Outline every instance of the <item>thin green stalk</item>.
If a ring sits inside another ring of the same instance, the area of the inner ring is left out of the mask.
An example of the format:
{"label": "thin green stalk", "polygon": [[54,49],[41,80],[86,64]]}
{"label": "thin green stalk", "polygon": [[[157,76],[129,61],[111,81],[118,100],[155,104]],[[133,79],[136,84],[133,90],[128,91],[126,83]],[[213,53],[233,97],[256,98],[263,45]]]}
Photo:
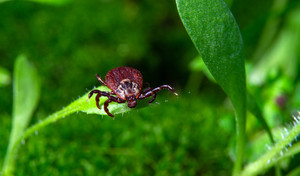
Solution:
{"label": "thin green stalk", "polygon": [[15,155],[20,144],[28,137],[33,134],[37,131],[41,129],[45,126],[69,115],[75,112],[80,110],[80,106],[73,106],[78,102],[76,101],[73,103],[72,103],[68,106],[59,111],[58,111],[53,114],[48,116],[48,117],[34,125],[26,130],[22,136],[20,136],[8,151],[5,159],[2,171],[4,176],[9,175],[11,175],[13,170],[15,159]]}
{"label": "thin green stalk", "polygon": [[[96,105],[96,101],[95,101],[94,97],[88,98],[88,93],[87,93],[81,97],[67,106],[67,107],[60,110],[54,113],[43,120],[34,125],[29,128],[27,128],[21,136],[14,141],[16,142],[11,143],[6,155],[3,166],[2,171],[3,176],[11,176],[14,170],[14,165],[18,148],[23,141],[28,137],[33,134],[47,125],[65,117],[72,114],[72,113],[80,111],[89,114],[107,115],[103,109],[99,110]],[[117,114],[130,111],[131,109],[126,106],[128,105],[124,104],[111,103],[109,107],[112,113]],[[96,88],[96,89],[104,91],[108,91],[108,88],[101,86]],[[147,105],[146,99],[143,104],[142,101],[137,108],[141,108]],[[101,97],[99,103],[101,107],[106,99],[105,97]]]}
{"label": "thin green stalk", "polygon": [[236,160],[234,164],[233,172],[233,176],[239,176],[242,168],[243,160],[244,156],[245,140],[245,130],[246,118],[244,113],[245,111],[240,112],[242,113],[237,113],[236,115],[237,133],[237,139],[236,152],[237,150]]}
{"label": "thin green stalk", "polygon": [[33,134],[40,129],[47,125],[51,123],[53,123],[60,119],[65,117],[79,110],[80,109],[78,106],[78,109],[73,108],[69,108],[72,104],[68,106],[68,107],[54,113],[55,114],[50,115],[44,120],[43,120],[38,123],[27,129],[24,133],[18,140],[16,143],[17,144],[24,140],[29,136]]}
{"label": "thin green stalk", "polygon": [[300,133],[300,123],[296,123],[295,121],[295,126],[290,130],[285,130],[286,135],[282,133],[282,139],[268,151],[262,156],[254,162],[249,164],[250,165],[246,166],[241,175],[242,176],[249,176],[256,175],[260,173],[273,166],[278,160],[283,158],[286,154],[283,151],[288,145],[292,143],[292,142]]}

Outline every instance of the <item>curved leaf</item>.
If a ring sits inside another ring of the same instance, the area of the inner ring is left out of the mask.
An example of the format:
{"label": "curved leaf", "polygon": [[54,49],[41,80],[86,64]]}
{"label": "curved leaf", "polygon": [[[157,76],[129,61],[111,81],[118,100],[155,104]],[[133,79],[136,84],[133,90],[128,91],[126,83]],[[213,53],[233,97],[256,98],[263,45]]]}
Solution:
{"label": "curved leaf", "polygon": [[31,118],[34,111],[37,106],[40,94],[40,84],[39,80],[38,75],[35,69],[27,60],[26,56],[20,55],[16,60],[14,68],[13,87],[13,101],[12,128],[10,136],[9,144],[4,163],[3,169],[3,173],[9,175],[13,169],[14,163],[14,158],[16,150],[11,150],[17,141],[23,134]]}
{"label": "curved leaf", "polygon": [[233,16],[226,4],[226,3],[221,0],[176,0],[180,16],[185,27],[192,40],[202,57],[204,62],[217,82],[229,97],[235,109],[237,122],[237,156],[234,171],[234,175],[238,175],[241,169],[244,149],[245,128],[246,114],[246,97],[245,74],[243,46],[241,35],[239,29]]}

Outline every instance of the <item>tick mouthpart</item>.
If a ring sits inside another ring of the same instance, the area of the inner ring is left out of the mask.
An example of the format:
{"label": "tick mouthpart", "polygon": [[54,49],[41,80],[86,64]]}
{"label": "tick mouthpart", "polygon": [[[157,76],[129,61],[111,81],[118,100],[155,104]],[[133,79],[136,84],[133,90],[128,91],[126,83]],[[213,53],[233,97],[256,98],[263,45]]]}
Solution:
{"label": "tick mouthpart", "polygon": [[136,107],[137,103],[136,100],[132,100],[134,101],[128,101],[128,106],[129,108],[133,108]]}
{"label": "tick mouthpart", "polygon": [[136,107],[137,103],[135,97],[133,96],[129,96],[131,97],[127,97],[128,106],[129,108],[133,108]]}

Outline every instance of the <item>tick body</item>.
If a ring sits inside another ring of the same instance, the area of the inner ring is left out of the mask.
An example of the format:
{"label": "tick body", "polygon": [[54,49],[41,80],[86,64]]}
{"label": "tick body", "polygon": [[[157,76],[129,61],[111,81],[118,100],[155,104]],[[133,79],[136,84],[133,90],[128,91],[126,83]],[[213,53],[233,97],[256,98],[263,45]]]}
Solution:
{"label": "tick body", "polygon": [[97,94],[95,98],[97,107],[100,109],[99,100],[101,96],[106,96],[108,99],[104,103],[104,110],[109,116],[114,117],[114,115],[110,113],[107,107],[111,102],[124,103],[127,101],[129,108],[135,108],[138,100],[146,98],[152,96],[152,99],[148,102],[151,103],[155,100],[157,92],[164,88],[169,89],[173,94],[177,95],[172,87],[168,85],[163,85],[159,87],[153,89],[149,87],[142,91],[143,79],[141,73],[137,70],[133,68],[129,67],[118,67],[111,70],[107,73],[105,77],[105,82],[97,73],[95,78],[104,85],[108,87],[111,91],[111,92],[96,90],[98,89],[92,90],[89,94],[89,99],[94,95],[92,94]]}

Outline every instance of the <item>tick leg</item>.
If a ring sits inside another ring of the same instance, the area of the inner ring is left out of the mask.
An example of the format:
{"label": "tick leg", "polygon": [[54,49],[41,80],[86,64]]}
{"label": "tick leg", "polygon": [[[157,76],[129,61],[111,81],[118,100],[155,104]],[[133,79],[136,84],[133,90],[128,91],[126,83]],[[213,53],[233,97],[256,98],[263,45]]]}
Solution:
{"label": "tick leg", "polygon": [[144,94],[146,96],[144,98],[152,96],[152,99],[148,102],[151,103],[156,99],[156,94],[157,96],[156,92],[152,91],[154,90],[150,90]]}
{"label": "tick leg", "polygon": [[151,89],[153,88],[149,87],[145,89],[144,89],[142,93],[143,94],[147,93],[147,92],[151,91]]}
{"label": "tick leg", "polygon": [[100,93],[102,91],[97,90],[93,90],[89,93],[88,98],[90,99],[93,95],[94,94]]}
{"label": "tick leg", "polygon": [[104,109],[105,111],[110,117],[114,117],[114,115],[112,115],[109,111],[107,107],[108,107],[109,103],[113,102],[109,99],[107,99],[104,103]]}
{"label": "tick leg", "polygon": [[167,85],[162,85],[162,86],[152,89],[152,90],[147,88],[147,89],[144,90],[142,94],[137,98],[139,99],[143,99],[148,97],[153,96],[151,100],[148,102],[151,103],[155,100],[157,92],[165,88],[169,89],[170,91],[176,95],[178,95],[171,86]]}
{"label": "tick leg", "polygon": [[167,88],[168,89],[173,93],[176,95],[178,95],[171,86],[167,85],[162,85],[162,86],[152,89],[153,92],[157,92],[163,89],[163,88]]}
{"label": "tick leg", "polygon": [[89,93],[88,97],[90,98],[94,95],[92,94],[100,94],[100,96],[104,96],[108,97],[112,95],[112,92],[101,91],[96,89],[94,90],[93,90]]}
{"label": "tick leg", "polygon": [[122,99],[118,97],[111,96],[107,97],[112,101],[119,103],[125,103],[125,100]]}
{"label": "tick leg", "polygon": [[97,74],[96,73],[96,77],[100,83],[101,82],[103,85],[107,86],[104,80]]}
{"label": "tick leg", "polygon": [[[143,99],[144,99],[154,94],[153,93],[151,90],[151,88],[146,88],[139,96],[137,99],[140,99],[138,100]],[[151,99],[151,101],[149,103],[153,101]]]}
{"label": "tick leg", "polygon": [[98,90],[93,90],[89,93],[88,97],[91,98],[93,94],[97,93],[95,94],[97,94],[95,98],[96,104],[99,110],[100,109],[101,109],[99,102],[100,102],[100,97],[103,96],[111,97],[110,92],[106,92]]}
{"label": "tick leg", "polygon": [[88,97],[90,98],[94,95],[92,94],[97,94],[95,98],[97,107],[99,108],[97,109],[101,109],[99,102],[100,102],[100,97],[102,96],[106,96],[108,98],[104,103],[104,109],[107,114],[112,117],[114,117],[109,111],[107,107],[108,107],[109,103],[115,101],[113,102],[121,103],[125,103],[125,100],[121,99],[118,97],[111,96],[116,94],[113,92],[109,92],[97,90],[93,90],[89,93]]}
{"label": "tick leg", "polygon": [[[139,94],[141,95],[137,98],[139,99],[143,99],[151,96],[155,94],[151,89],[152,88],[148,89],[149,88],[145,89],[142,93],[143,94]],[[151,99],[149,103],[153,101]]]}
{"label": "tick leg", "polygon": [[98,96],[95,97],[97,107],[99,108],[97,109],[101,109],[99,102],[101,95],[100,93],[96,95]]}
{"label": "tick leg", "polygon": [[151,103],[156,99],[156,95],[158,94],[154,93],[151,100],[148,102]]}
{"label": "tick leg", "polygon": [[112,101],[119,103],[125,103],[125,100],[118,98],[120,97],[115,97],[112,96],[108,97],[108,98],[104,103],[104,109],[107,114],[111,117],[114,117],[114,115],[112,115],[109,111],[107,107],[108,107],[109,103],[114,102]]}

